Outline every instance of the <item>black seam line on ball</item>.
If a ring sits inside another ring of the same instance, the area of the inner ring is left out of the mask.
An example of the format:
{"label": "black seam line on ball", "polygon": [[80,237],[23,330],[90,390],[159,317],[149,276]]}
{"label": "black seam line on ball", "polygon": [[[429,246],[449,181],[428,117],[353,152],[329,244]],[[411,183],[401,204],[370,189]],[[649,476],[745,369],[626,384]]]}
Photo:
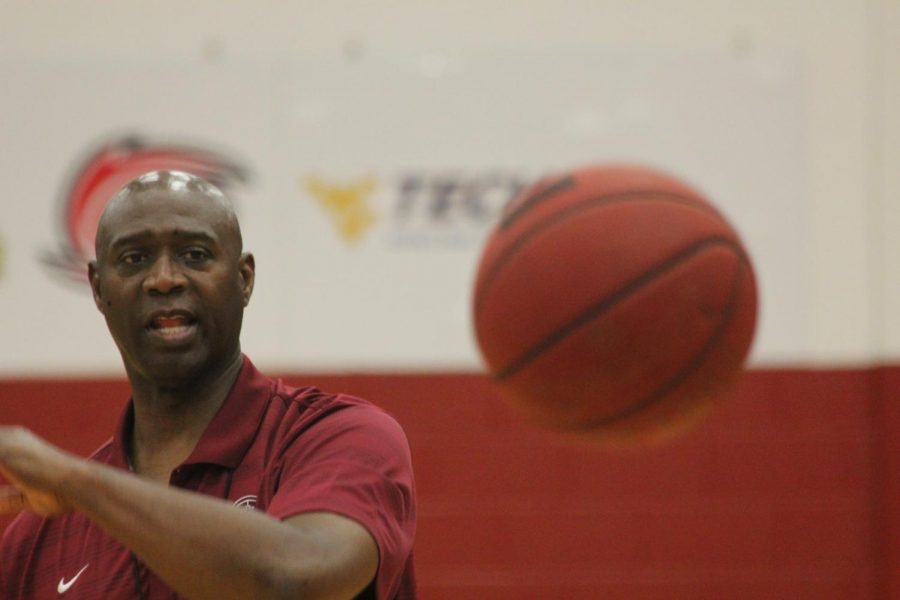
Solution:
{"label": "black seam line on ball", "polygon": [[524,199],[507,214],[502,217],[499,225],[500,229],[506,229],[515,221],[534,206],[575,185],[575,179],[572,175],[568,175],[554,181],[550,182],[535,190]]}
{"label": "black seam line on ball", "polygon": [[744,256],[740,246],[730,239],[720,236],[715,236],[697,242],[680,251],[637,277],[616,291],[593,304],[569,321],[546,336],[505,367],[496,373],[495,379],[501,381],[510,377],[578,329],[596,318],[667,271],[672,269],[709,247],[719,245],[729,247],[743,260]]}
{"label": "black seam line on ball", "polygon": [[667,381],[645,398],[629,406],[617,413],[603,417],[585,425],[583,431],[611,425],[634,414],[646,409],[664,398],[671,392],[676,389],[693,373],[700,367],[712,351],[717,347],[734,318],[738,305],[739,293],[741,289],[741,282],[750,271],[749,263],[743,253],[739,252],[739,261],[726,308],[719,323],[702,348],[678,371]]}
{"label": "black seam line on ball", "polygon": [[686,197],[668,193],[649,191],[635,191],[596,197],[567,208],[536,224],[526,231],[512,242],[495,261],[491,270],[485,277],[479,293],[474,302],[474,309],[477,314],[480,310],[483,299],[498,273],[510,259],[515,252],[535,235],[583,212],[605,204],[645,201],[645,200],[667,202],[684,205],[704,212],[725,222],[722,216],[712,208]]}

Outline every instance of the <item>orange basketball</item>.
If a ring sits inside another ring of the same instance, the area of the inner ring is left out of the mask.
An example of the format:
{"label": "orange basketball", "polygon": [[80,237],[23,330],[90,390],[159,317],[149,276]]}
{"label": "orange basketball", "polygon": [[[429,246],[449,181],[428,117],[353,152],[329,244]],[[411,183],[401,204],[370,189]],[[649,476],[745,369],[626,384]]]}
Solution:
{"label": "orange basketball", "polygon": [[755,280],[750,260],[737,234],[716,208],[693,188],[672,176],[640,166],[601,166],[581,169],[540,181],[511,202],[483,249],[475,286],[474,327],[482,355],[501,392],[532,421],[551,429],[584,433],[596,439],[611,441],[651,440],[668,436],[693,422],[738,379],[753,339],[757,305]]}

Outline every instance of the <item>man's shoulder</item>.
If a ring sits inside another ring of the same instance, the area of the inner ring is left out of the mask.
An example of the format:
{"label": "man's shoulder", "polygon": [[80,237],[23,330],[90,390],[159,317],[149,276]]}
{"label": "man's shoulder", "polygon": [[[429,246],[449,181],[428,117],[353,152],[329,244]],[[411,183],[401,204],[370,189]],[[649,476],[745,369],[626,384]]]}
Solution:
{"label": "man's shoulder", "polygon": [[282,404],[285,408],[297,410],[302,413],[307,413],[311,416],[323,416],[350,409],[356,414],[382,413],[382,409],[368,400],[348,393],[326,391],[314,385],[292,385],[281,380],[282,379],[273,380],[272,401]]}
{"label": "man's shoulder", "polygon": [[268,402],[267,412],[277,411],[292,412],[307,419],[320,417],[351,408],[356,412],[381,411],[376,405],[361,397],[345,393],[326,391],[317,386],[265,374],[257,369],[245,355],[245,366],[231,394],[251,403]]}
{"label": "man's shoulder", "polygon": [[405,435],[398,421],[375,403],[352,394],[329,392],[314,386],[293,386],[277,380],[273,390],[270,412],[277,413],[283,432],[285,425],[289,425],[294,433],[313,431],[326,435],[338,433],[361,432],[368,432],[379,437],[398,437],[405,442]]}

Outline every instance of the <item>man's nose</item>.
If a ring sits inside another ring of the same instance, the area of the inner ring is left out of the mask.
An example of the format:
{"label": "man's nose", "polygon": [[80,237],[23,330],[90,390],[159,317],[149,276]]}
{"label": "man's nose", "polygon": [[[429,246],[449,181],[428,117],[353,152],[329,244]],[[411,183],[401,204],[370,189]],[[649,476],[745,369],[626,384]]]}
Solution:
{"label": "man's nose", "polygon": [[168,294],[183,290],[187,284],[187,280],[179,265],[178,261],[172,257],[167,255],[161,255],[153,264],[147,276],[144,280],[144,290],[149,293]]}

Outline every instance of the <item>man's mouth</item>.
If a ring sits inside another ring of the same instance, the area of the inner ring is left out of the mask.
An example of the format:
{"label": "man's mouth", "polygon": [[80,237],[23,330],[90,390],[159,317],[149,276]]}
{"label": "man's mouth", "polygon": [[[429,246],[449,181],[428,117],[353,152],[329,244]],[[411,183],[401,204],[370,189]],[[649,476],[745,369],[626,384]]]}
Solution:
{"label": "man's mouth", "polygon": [[167,315],[157,315],[150,319],[148,326],[148,330],[154,335],[166,341],[174,342],[183,340],[190,336],[196,328],[196,319],[187,314],[169,314]]}

